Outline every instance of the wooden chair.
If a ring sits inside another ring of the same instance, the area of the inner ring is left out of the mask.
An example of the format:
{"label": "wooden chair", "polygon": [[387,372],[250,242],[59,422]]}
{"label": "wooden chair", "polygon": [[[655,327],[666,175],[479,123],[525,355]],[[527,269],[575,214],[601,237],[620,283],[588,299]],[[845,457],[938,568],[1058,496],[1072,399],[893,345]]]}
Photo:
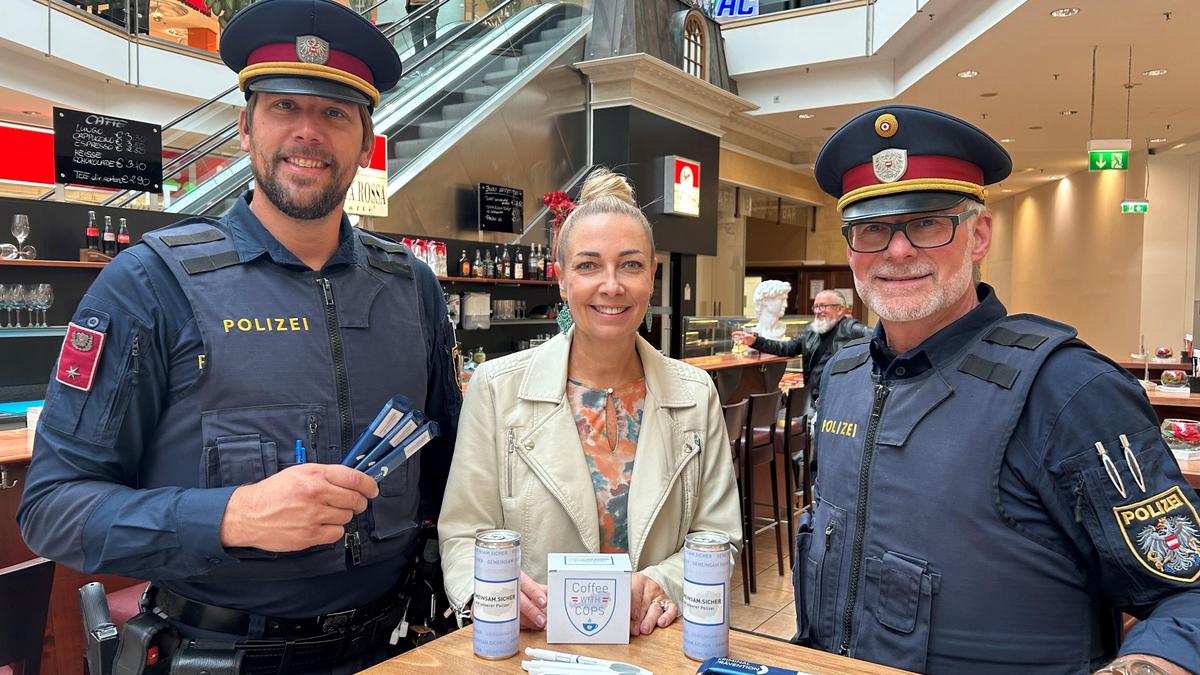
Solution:
{"label": "wooden chair", "polygon": [[[723,413],[729,439],[731,452],[739,487],[741,483],[740,458],[744,432],[749,403],[748,398],[741,401],[722,406]],[[748,532],[744,515],[742,521],[743,543],[739,554],[743,583],[744,604],[750,604],[749,587],[751,575],[749,571],[747,541]]]}
{"label": "wooden chair", "polygon": [[[740,490],[743,502],[743,519],[748,535],[745,545],[748,552],[748,562],[750,569],[750,592],[757,592],[756,573],[755,535],[773,527],[775,533],[779,575],[784,574],[780,511],[775,444],[777,421],[782,392],[777,390],[767,393],[750,395],[745,438],[740,455]],[[756,466],[767,465],[770,477],[772,517],[765,519],[765,524],[759,528],[754,513],[755,506],[753,473]]]}
{"label": "wooden chair", "polygon": [[[785,413],[783,425],[775,439],[775,450],[783,456],[785,492],[789,502],[784,506],[788,531],[787,535],[789,556],[789,562],[793,562],[795,543],[794,517],[798,509],[807,505],[810,497],[810,477],[807,468],[807,451],[809,446],[808,419],[805,413],[808,403],[807,392],[802,388],[792,388],[787,394],[784,405]],[[800,498],[798,507],[796,498]]]}
{"label": "wooden chair", "polygon": [[37,675],[40,671],[43,637],[45,630],[55,566],[55,562],[42,558],[37,558],[26,562],[0,569],[0,670],[7,664],[15,675]]}

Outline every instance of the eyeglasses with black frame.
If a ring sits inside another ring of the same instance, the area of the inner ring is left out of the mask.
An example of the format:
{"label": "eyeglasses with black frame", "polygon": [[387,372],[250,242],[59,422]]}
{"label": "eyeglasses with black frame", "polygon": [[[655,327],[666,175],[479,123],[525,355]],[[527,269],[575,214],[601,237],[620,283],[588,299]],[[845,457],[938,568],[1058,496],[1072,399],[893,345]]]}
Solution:
{"label": "eyeglasses with black frame", "polygon": [[979,213],[979,209],[972,208],[957,214],[939,214],[925,215],[906,221],[895,223],[876,221],[862,221],[846,223],[842,228],[843,235],[852,251],[859,253],[878,253],[887,249],[896,232],[901,231],[914,248],[923,249],[938,248],[949,244],[953,239],[959,224]]}

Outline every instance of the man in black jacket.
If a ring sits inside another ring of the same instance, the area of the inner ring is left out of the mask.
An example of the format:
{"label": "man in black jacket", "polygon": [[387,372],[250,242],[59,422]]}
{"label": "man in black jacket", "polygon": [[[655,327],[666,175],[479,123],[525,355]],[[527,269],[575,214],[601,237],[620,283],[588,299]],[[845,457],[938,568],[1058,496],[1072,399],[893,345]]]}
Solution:
{"label": "man in black jacket", "polygon": [[768,354],[791,357],[799,355],[803,357],[804,384],[809,393],[809,412],[815,409],[822,372],[833,355],[849,341],[870,335],[870,329],[851,317],[846,298],[838,290],[825,290],[818,294],[814,300],[813,310],[815,318],[800,335],[789,340],[773,340],[764,338],[752,333],[733,332],[735,342],[740,336],[746,345]]}

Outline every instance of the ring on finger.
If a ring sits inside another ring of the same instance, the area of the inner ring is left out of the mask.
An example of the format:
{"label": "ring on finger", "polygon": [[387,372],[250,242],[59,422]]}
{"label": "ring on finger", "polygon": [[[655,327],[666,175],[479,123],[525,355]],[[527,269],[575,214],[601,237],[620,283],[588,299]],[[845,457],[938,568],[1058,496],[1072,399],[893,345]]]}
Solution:
{"label": "ring on finger", "polygon": [[661,598],[656,601],[660,609],[664,612],[668,611],[673,604],[671,600],[663,598]]}

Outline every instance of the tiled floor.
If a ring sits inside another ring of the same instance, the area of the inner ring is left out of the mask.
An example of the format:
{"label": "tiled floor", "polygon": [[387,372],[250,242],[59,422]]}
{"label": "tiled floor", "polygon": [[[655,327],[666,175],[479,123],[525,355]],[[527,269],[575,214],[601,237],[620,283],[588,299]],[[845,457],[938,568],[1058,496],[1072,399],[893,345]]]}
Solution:
{"label": "tiled floor", "polygon": [[[789,559],[785,554],[783,576],[779,574],[774,537],[771,532],[764,532],[756,537],[756,566],[759,570],[756,576],[757,592],[751,593],[749,606],[743,603],[742,579],[740,567],[736,567],[730,592],[730,622],[733,627],[765,634],[789,640],[796,631],[795,609]],[[784,538],[784,547],[788,546]]]}

